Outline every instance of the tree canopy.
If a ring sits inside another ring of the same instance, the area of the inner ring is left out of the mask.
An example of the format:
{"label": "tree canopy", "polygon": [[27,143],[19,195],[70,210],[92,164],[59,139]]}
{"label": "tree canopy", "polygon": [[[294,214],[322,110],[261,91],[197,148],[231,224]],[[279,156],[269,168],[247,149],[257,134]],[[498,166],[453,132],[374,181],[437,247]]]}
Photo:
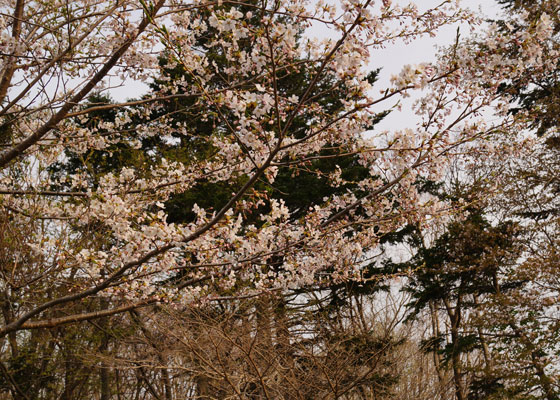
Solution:
{"label": "tree canopy", "polygon": [[[541,0],[536,8],[526,2],[502,1],[507,19],[485,23],[474,13],[448,0],[429,8],[368,0],[184,1],[9,0],[1,2],[0,137],[0,337],[4,339],[0,388],[14,398],[176,398],[181,392],[190,398],[328,398],[396,397],[407,372],[425,364],[429,353],[434,382],[415,381],[417,396],[454,398],[556,398],[554,297],[556,293],[557,173],[558,1]],[[401,40],[409,46],[444,27],[457,25],[479,31],[470,37],[462,33],[430,63],[406,65],[386,82],[379,79],[384,66],[377,52]],[[389,114],[404,111],[418,120],[404,119],[387,131],[377,125]],[[402,289],[400,296],[383,316],[377,307]],[[410,328],[413,318],[432,327],[429,336]],[[113,100],[114,87],[130,88],[128,100]],[[403,356],[413,343],[422,350],[416,358]],[[406,248],[412,253],[405,261],[393,256]],[[134,90],[137,82],[148,83],[145,94]]]}

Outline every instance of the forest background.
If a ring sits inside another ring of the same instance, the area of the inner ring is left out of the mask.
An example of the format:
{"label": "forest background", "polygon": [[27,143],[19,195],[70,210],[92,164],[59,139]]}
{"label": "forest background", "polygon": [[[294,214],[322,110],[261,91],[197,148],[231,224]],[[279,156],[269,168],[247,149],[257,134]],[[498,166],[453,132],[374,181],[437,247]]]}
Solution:
{"label": "forest background", "polygon": [[[499,0],[503,14],[490,21],[450,0],[425,8],[385,1],[357,0],[306,2],[302,0],[192,1],[4,0],[0,2],[0,301],[1,319],[0,398],[17,399],[559,399],[559,281],[558,264],[559,120],[558,43],[560,1]],[[419,39],[458,25],[456,38],[431,61],[390,71],[390,81],[379,80],[385,48],[399,43],[413,49]],[[127,99],[112,99],[116,84],[131,91]],[[134,95],[138,81],[148,82],[145,94]],[[403,114],[387,128],[382,121]],[[313,31],[329,32],[315,39]]]}

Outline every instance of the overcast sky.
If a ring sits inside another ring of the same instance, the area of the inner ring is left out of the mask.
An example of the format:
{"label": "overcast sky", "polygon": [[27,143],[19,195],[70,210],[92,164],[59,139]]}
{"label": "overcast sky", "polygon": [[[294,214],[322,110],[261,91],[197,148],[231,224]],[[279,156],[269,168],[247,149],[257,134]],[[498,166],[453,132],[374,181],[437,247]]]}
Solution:
{"label": "overcast sky", "polygon": [[[450,26],[443,29],[433,38],[427,37],[417,40],[410,44],[404,45],[399,43],[389,46],[385,49],[373,51],[370,63],[371,68],[382,68],[380,80],[376,86],[380,89],[387,86],[391,75],[398,73],[404,65],[433,61],[436,54],[436,47],[449,45],[454,42],[458,26]],[[405,127],[413,127],[415,120],[406,110],[407,103],[412,103],[414,96],[403,103],[403,111],[391,113],[377,128],[383,130],[401,129]],[[138,82],[127,82],[125,86],[110,91],[115,101],[124,101],[130,98],[136,98],[147,92],[148,87]],[[481,9],[485,15],[494,17],[498,14],[500,9],[495,0],[462,0],[462,6],[477,10]],[[444,0],[417,0],[416,3],[420,11],[439,5]],[[389,103],[381,105],[380,111],[393,105]],[[462,32],[464,36],[468,35],[468,29],[463,28]],[[404,4],[410,0],[392,0]],[[313,30],[313,36],[322,32]],[[116,79],[111,83],[117,83]]]}
{"label": "overcast sky", "polygon": [[[373,53],[371,59],[371,67],[382,67],[378,88],[387,87],[391,75],[398,73],[404,65],[434,61],[437,53],[437,47],[447,46],[454,43],[457,31],[457,25],[442,28],[435,37],[426,37],[419,39],[411,44],[406,45],[399,43]],[[377,126],[377,130],[390,130],[408,127],[412,128],[417,120],[416,116],[407,111],[407,106],[414,102],[415,94],[401,102],[403,111],[394,111]],[[495,0],[461,0],[462,7],[482,11],[483,15],[495,19],[500,13],[500,7]],[[415,2],[421,11],[440,4],[444,0],[419,0]],[[466,37],[471,33],[464,25],[461,30],[462,38]],[[391,103],[381,104],[380,111],[386,109]],[[402,4],[409,3],[409,1],[395,1]]]}

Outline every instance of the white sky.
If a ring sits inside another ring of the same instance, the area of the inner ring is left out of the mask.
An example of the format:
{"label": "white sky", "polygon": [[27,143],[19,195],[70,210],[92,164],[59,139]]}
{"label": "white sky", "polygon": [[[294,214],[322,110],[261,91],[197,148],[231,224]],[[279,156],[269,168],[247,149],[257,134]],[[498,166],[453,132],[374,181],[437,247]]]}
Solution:
{"label": "white sky", "polygon": [[[454,42],[458,26],[448,26],[443,29],[434,37],[425,37],[407,45],[398,43],[372,53],[370,68],[382,68],[379,81],[375,87],[380,89],[388,86],[391,75],[398,73],[404,65],[434,61],[436,54],[436,47],[449,45]],[[414,95],[404,101],[401,112],[394,111],[383,121],[378,125],[377,129],[388,130],[414,126],[415,118],[406,112],[407,104],[411,104],[414,100]],[[148,87],[140,82],[127,82],[124,86],[111,90],[112,97],[117,101],[124,101],[131,98],[137,98],[148,91]],[[495,0],[461,0],[462,7],[476,10],[480,9],[484,15],[494,17],[499,14],[500,9]],[[421,11],[433,7],[445,0],[416,0],[417,5]],[[379,110],[387,109],[393,104],[384,102]],[[464,27],[462,33],[464,38],[470,33]],[[411,2],[407,0],[392,0],[403,4]],[[119,84],[119,80],[115,79],[110,83]]]}
{"label": "white sky", "polygon": [[[408,45],[398,43],[382,50],[375,51],[371,58],[371,68],[382,68],[379,81],[375,86],[380,89],[388,86],[391,75],[397,74],[405,64],[418,64],[424,62],[434,61],[437,53],[437,47],[444,47],[453,44],[456,39],[457,25],[442,28],[435,37],[426,37],[419,39]],[[380,123],[376,127],[376,131],[384,130],[399,129],[406,127],[412,128],[417,120],[416,116],[407,111],[417,96],[412,92],[410,97],[401,101],[402,111],[395,110]],[[480,10],[486,17],[495,18],[500,14],[500,7],[495,0],[461,0],[461,7],[476,10]],[[441,3],[444,0],[417,0],[416,3],[421,11],[432,8]],[[470,31],[464,26],[460,31],[463,39],[469,35]],[[383,103],[379,109],[381,111],[390,107],[392,103]],[[403,4],[410,2],[401,0],[395,2]]]}

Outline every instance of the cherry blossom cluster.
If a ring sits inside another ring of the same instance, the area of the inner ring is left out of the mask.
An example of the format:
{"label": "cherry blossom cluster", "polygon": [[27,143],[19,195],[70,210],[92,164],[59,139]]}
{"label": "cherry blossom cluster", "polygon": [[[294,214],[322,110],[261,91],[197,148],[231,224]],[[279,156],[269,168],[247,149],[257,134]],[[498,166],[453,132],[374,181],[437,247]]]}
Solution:
{"label": "cherry blossom cluster", "polygon": [[[362,277],[362,267],[371,261],[383,236],[410,223],[422,223],[443,213],[448,206],[418,192],[418,179],[439,180],[461,145],[524,122],[507,115],[508,96],[497,88],[528,73],[544,74],[554,68],[551,19],[545,14],[522,29],[503,31],[494,26],[473,41],[460,41],[443,52],[436,63],[407,66],[393,76],[389,87],[378,89],[368,78],[370,58],[381,48],[400,39],[410,43],[423,35],[433,35],[439,27],[457,23],[478,24],[478,18],[449,1],[422,13],[415,5],[401,6],[388,1],[350,0],[330,3],[284,0],[272,2],[134,1],[111,2],[86,0],[72,2],[24,3],[21,18],[13,19],[16,0],[1,2],[2,62],[3,74],[0,89],[2,123],[9,127],[10,136],[6,150],[0,150],[0,206],[21,223],[29,221],[42,226],[29,240],[44,265],[36,272],[54,281],[73,280],[71,291],[145,299],[192,301],[226,291],[249,292],[326,284]],[[348,189],[320,199],[298,214],[268,192],[280,174],[323,173],[309,166],[328,148],[332,158],[352,157],[367,173],[358,179],[346,178],[340,166],[329,173],[324,185]],[[120,149],[140,149],[145,141],[156,138],[171,148],[178,139],[203,144],[208,152],[194,151],[187,160],[156,157],[148,149],[142,162],[131,161],[115,170],[98,174],[85,168],[66,175],[53,173],[55,166],[66,163],[70,151],[86,166],[91,149],[116,155]],[[229,201],[216,207],[193,206],[191,222],[170,222],[166,204],[178,195],[187,193],[202,183],[232,184]],[[418,125],[366,135],[380,107],[389,108],[414,91],[421,93],[411,111],[422,119]],[[121,104],[86,102],[88,95],[109,90],[110,86],[149,77],[160,84],[152,93]],[[330,39],[314,39],[308,29],[321,24],[329,31]],[[282,81],[304,73],[303,87],[288,90]],[[175,113],[165,106],[175,99],[191,102]],[[206,121],[208,133],[203,134],[192,127]],[[192,121],[177,121],[178,111],[187,113]],[[324,103],[330,95],[337,95],[338,106]],[[95,114],[109,110],[111,117],[103,119]],[[492,113],[494,122],[484,121],[484,113]],[[521,49],[512,60],[511,46]],[[172,69],[183,73],[170,79]]]}

